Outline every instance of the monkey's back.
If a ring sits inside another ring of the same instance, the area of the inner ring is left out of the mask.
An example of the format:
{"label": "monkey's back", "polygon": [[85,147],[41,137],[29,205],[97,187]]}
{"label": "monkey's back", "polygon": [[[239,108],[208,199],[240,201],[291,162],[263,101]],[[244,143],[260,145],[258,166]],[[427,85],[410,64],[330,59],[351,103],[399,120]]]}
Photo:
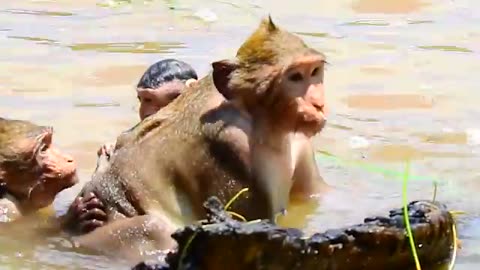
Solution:
{"label": "monkey's back", "polygon": [[[187,89],[171,103],[133,128],[122,141],[123,145],[112,157],[110,167],[104,174],[94,178],[89,186],[93,187],[107,207],[111,217],[117,212],[127,216],[149,213],[166,212],[180,223],[187,223],[204,216],[202,204],[207,197],[215,195],[224,203],[234,196],[241,189],[249,186],[249,173],[247,163],[237,158],[238,154],[227,138],[232,120],[225,116],[231,108],[222,108],[223,98],[215,88],[211,76],[207,76],[192,87]],[[243,199],[235,204],[242,214],[248,215],[249,204]]]}
{"label": "monkey's back", "polygon": [[[208,197],[214,195],[218,197],[225,203],[243,188],[247,186],[250,180],[246,162],[236,158],[238,154],[230,142],[228,133],[237,119],[231,119],[227,116],[232,108],[224,105],[225,99],[216,89],[211,75],[207,75],[191,87],[166,107],[160,110],[153,118],[160,119],[161,125],[147,138],[142,142],[151,150],[152,160],[156,160],[147,171],[161,171],[167,174],[159,179],[160,185],[156,194],[176,197],[177,201],[193,206],[190,210],[194,212],[197,218],[204,217],[203,203]],[[165,184],[165,178],[175,191],[170,194],[164,192]],[[152,193],[152,198],[157,197]]]}

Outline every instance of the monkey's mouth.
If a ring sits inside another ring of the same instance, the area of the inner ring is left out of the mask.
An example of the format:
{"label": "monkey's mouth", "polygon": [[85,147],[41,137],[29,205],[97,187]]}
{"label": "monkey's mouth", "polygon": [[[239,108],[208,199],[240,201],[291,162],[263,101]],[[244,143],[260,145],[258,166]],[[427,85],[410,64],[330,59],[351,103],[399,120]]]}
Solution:
{"label": "monkey's mouth", "polygon": [[72,186],[78,183],[79,181],[79,179],[76,170],[75,170],[70,173],[66,175],[62,178],[63,182],[66,184],[67,188]]}
{"label": "monkey's mouth", "polygon": [[55,185],[60,189],[62,190],[71,187],[79,182],[79,179],[77,175],[77,171],[74,167],[72,168],[66,168],[63,170],[58,170],[50,171],[44,175],[44,182],[49,183],[47,184]]}
{"label": "monkey's mouth", "polygon": [[302,121],[301,123],[297,124],[296,132],[300,132],[304,133],[307,137],[312,137],[321,132],[325,126],[326,125],[326,121],[327,120],[323,119],[322,120],[308,121]]}
{"label": "monkey's mouth", "polygon": [[76,170],[74,170],[66,174],[60,176],[61,181],[60,179],[59,181],[64,184],[64,189],[69,188],[73,186],[79,182],[79,179]]}
{"label": "monkey's mouth", "polygon": [[322,109],[312,105],[298,112],[299,116],[297,120],[296,127],[296,131],[305,133],[308,136],[313,136],[317,134],[322,131],[326,124],[327,119],[324,114]]}
{"label": "monkey's mouth", "polygon": [[59,174],[53,175],[54,174],[45,175],[37,181],[34,185],[29,188],[27,198],[39,209],[47,206],[51,204],[55,198],[57,194],[64,190],[73,186],[80,181],[76,173],[76,170],[64,174],[60,175]]}

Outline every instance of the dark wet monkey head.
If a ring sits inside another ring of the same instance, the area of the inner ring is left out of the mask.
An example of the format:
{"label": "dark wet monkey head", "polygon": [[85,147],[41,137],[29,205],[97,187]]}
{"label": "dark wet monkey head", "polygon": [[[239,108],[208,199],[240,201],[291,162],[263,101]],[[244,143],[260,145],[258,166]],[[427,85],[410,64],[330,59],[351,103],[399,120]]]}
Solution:
{"label": "dark wet monkey head", "polygon": [[0,118],[0,182],[2,191],[9,194],[19,201],[24,210],[34,210],[45,207],[52,203],[57,193],[72,186],[77,182],[76,169],[76,165],[73,158],[61,152],[52,145],[53,129],[50,127],[39,126],[27,121],[15,120],[11,120]]}
{"label": "dark wet monkey head", "polygon": [[213,69],[213,78],[216,87],[225,98],[239,103],[256,119],[263,118],[268,121],[287,131],[302,132],[309,136],[316,134],[324,127],[326,121],[325,114],[324,67],[326,61],[323,54],[309,47],[297,36],[276,26],[269,15],[268,18],[264,19],[256,30],[243,44],[239,49],[235,58],[230,60],[223,60],[212,63]]}
{"label": "dark wet monkey head", "polygon": [[190,65],[182,61],[174,59],[165,59],[155,63],[148,68],[143,75],[137,85],[137,96],[140,103],[139,114],[141,120],[155,113],[162,108],[166,106],[179,96],[185,87],[189,85],[198,79],[196,72]]}

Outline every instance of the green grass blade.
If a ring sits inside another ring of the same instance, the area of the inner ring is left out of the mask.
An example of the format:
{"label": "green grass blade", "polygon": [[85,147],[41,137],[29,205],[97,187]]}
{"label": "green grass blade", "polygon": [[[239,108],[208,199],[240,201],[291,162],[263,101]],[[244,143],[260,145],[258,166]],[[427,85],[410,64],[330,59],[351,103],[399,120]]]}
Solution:
{"label": "green grass blade", "polygon": [[407,191],[408,182],[409,178],[410,163],[411,162],[407,161],[406,167],[403,179],[403,189],[402,193],[403,203],[403,209],[405,224],[407,232],[409,239],[410,245],[417,270],[421,270],[421,268],[416,249],[416,247],[413,236],[409,219],[408,211],[407,206],[408,202]]}

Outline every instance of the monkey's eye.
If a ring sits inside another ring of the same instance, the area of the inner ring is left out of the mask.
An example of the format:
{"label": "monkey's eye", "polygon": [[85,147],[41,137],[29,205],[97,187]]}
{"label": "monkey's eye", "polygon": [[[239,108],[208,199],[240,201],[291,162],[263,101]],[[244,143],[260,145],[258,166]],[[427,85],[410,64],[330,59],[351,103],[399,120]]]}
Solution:
{"label": "monkey's eye", "polygon": [[294,82],[302,81],[303,80],[303,76],[298,72],[296,72],[289,76],[289,80],[293,81]]}
{"label": "monkey's eye", "polygon": [[40,150],[41,152],[45,152],[49,147],[48,145],[44,143],[44,144],[41,145]]}
{"label": "monkey's eye", "polygon": [[317,67],[312,71],[311,76],[316,76],[319,72],[319,67]]}
{"label": "monkey's eye", "polygon": [[40,155],[44,155],[47,149],[48,149],[48,145],[45,143],[41,142],[39,146],[36,151],[36,153],[38,153]]}
{"label": "monkey's eye", "polygon": [[150,98],[145,98],[141,101],[147,103],[151,103],[152,99]]}

